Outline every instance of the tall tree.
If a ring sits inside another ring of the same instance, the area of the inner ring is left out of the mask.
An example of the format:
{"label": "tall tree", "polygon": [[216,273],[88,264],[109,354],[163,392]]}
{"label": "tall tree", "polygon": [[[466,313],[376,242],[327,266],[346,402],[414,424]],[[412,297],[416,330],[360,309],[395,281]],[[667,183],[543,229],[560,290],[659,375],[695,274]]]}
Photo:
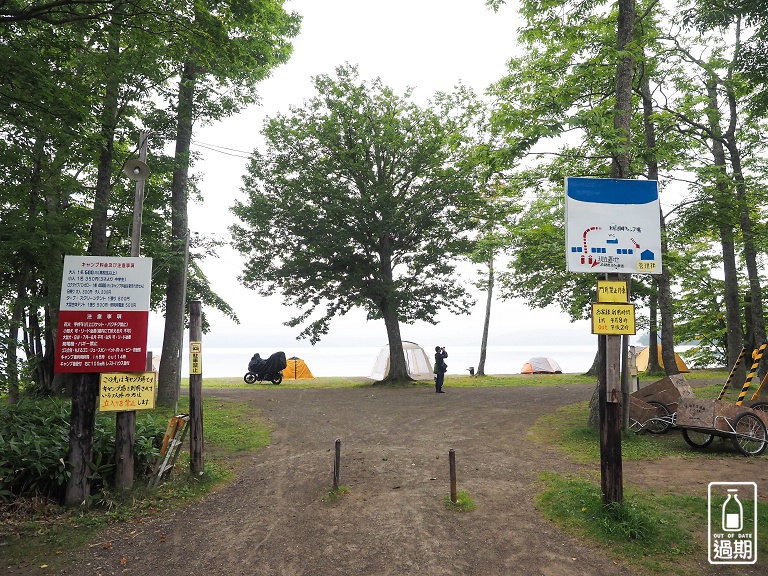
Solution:
{"label": "tall tree", "polygon": [[485,267],[487,269],[480,272],[480,279],[475,282],[475,287],[486,292],[486,301],[479,360],[476,375],[485,376],[485,364],[489,339],[492,304],[495,296],[494,291],[497,273],[495,265],[500,255],[505,252],[510,243],[510,235],[504,231],[504,226],[514,226],[514,214],[522,209],[519,204],[507,201],[504,205],[512,211],[502,215],[500,211],[493,215],[493,224],[489,221],[483,222],[480,227],[481,231],[477,239],[471,258],[474,263]]}
{"label": "tall tree", "polygon": [[[760,109],[759,98],[749,86],[739,68],[742,61],[743,31],[741,17],[743,7],[725,7],[718,4],[692,2],[679,18],[688,34],[678,34],[669,40],[668,58],[680,61],[685,67],[674,80],[680,97],[663,103],[689,133],[695,133],[715,162],[691,166],[703,184],[700,206],[693,205],[685,210],[688,231],[700,229],[703,224],[719,233],[722,255],[721,264],[725,278],[724,289],[725,321],[722,328],[727,354],[722,360],[733,366],[744,343],[751,349],[765,339],[765,325],[763,317],[761,280],[758,263],[759,235],[755,233],[754,209],[758,201],[750,183],[754,176],[754,159],[763,149],[762,139],[756,136],[760,131],[760,117],[749,112]],[[742,259],[749,281],[749,299],[758,305],[748,308],[749,314],[745,319],[747,342],[743,341],[741,322],[742,308],[739,293],[739,275],[735,255],[737,241],[741,242]]]}
{"label": "tall tree", "polygon": [[181,347],[185,315],[184,307],[188,274],[187,257],[189,234],[187,210],[189,169],[191,165],[190,147],[195,120],[204,123],[230,115],[257,99],[256,84],[270,74],[273,68],[287,61],[293,48],[288,40],[298,32],[299,17],[283,10],[283,0],[228,0],[224,2],[207,0],[195,3],[188,33],[172,47],[179,58],[178,92],[168,95],[176,112],[176,145],[172,189],[172,210],[171,253],[166,291],[165,327],[158,386],[158,403],[172,405],[177,401],[181,362]]}
{"label": "tall tree", "polygon": [[420,320],[436,323],[435,314],[443,307],[458,313],[467,312],[472,299],[454,276],[456,260],[468,251],[467,233],[475,224],[473,214],[478,201],[472,164],[464,161],[468,152],[466,102],[471,95],[461,89],[453,96],[438,95],[431,106],[422,108],[409,101],[410,91],[399,97],[379,79],[361,82],[354,66],[337,67],[335,79],[324,74],[313,78],[317,94],[301,107],[291,108],[290,114],[269,118],[262,133],[267,141],[266,152],[254,151],[243,185],[248,199],[232,208],[242,224],[231,227],[236,248],[249,258],[241,281],[265,294],[281,292],[287,304],[299,312],[288,324],[294,326],[307,322],[300,335],[315,343],[328,332],[331,319],[356,307],[365,309],[369,319],[384,319],[390,350],[389,380],[409,380],[402,348],[399,323]]}

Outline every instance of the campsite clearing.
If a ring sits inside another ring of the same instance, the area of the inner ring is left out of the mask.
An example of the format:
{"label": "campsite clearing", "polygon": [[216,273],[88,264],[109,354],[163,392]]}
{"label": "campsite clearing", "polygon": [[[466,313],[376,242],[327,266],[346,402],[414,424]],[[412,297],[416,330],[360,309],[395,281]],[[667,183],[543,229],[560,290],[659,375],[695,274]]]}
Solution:
{"label": "campsite clearing", "polygon": [[[96,538],[59,574],[161,574],[179,576],[192,574],[329,575],[354,574],[358,576],[417,573],[429,576],[525,574],[610,576],[641,574],[604,549],[565,534],[543,518],[533,504],[541,473],[584,474],[583,464],[569,462],[557,448],[539,442],[530,430],[540,417],[559,407],[590,399],[593,384],[527,387],[450,388],[447,394],[437,396],[428,385],[406,388],[370,387],[329,389],[272,387],[204,391],[221,402],[241,401],[274,427],[270,447],[241,456],[237,480],[183,510],[116,525]],[[733,461],[685,460],[651,466],[652,475],[639,463],[627,463],[625,483],[662,490],[683,485],[686,494],[704,492],[708,481],[722,481]],[[458,489],[467,491],[478,507],[468,514],[447,510],[442,500],[448,492],[448,450],[456,450]],[[332,482],[334,440],[341,439],[341,483],[350,491],[333,500],[327,498]],[[757,574],[761,567],[739,567],[739,572],[712,572],[703,557],[697,574]],[[752,463],[750,472],[760,484],[767,482],[763,460]],[[38,566],[10,567],[9,575],[41,574]]]}

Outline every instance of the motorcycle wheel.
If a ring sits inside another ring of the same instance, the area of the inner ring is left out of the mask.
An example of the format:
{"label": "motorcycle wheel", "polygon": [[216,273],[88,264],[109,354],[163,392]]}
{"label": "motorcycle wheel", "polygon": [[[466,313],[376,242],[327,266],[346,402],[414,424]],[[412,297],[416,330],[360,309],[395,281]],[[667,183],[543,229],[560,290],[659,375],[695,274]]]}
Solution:
{"label": "motorcycle wheel", "polygon": [[275,385],[279,385],[282,381],[282,375],[283,374],[279,373],[274,377],[272,379],[272,383]]}
{"label": "motorcycle wheel", "polygon": [[256,380],[256,376],[255,374],[251,372],[247,372],[244,377],[244,379],[245,383],[249,384],[253,384]]}

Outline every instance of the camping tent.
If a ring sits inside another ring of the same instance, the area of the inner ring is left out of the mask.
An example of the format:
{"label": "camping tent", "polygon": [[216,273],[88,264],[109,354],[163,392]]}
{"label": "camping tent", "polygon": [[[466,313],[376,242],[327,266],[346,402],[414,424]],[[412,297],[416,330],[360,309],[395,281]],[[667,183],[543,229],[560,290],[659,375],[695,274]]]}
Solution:
{"label": "camping tent", "polygon": [[[432,363],[423,348],[417,344],[409,341],[402,341],[408,374],[412,378],[418,380],[433,379],[433,370]],[[389,366],[390,350],[389,345],[385,345],[381,350],[374,364],[372,372],[369,378],[376,380],[383,380],[389,374]]]}
{"label": "camping tent", "polygon": [[304,360],[294,356],[288,359],[286,368],[282,372],[284,380],[314,379],[314,377]]}
{"label": "camping tent", "polygon": [[[647,346],[637,354],[636,363],[638,371],[643,372],[647,370],[649,359],[649,349]],[[685,373],[690,372],[687,366],[679,355],[675,351],[675,358],[678,370]],[[661,346],[657,346],[658,360],[659,364],[663,369],[662,354]]]}
{"label": "camping tent", "polygon": [[563,373],[558,363],[553,359],[545,357],[534,357],[529,359],[529,361],[524,364],[521,370],[521,373],[526,374],[551,373]]}

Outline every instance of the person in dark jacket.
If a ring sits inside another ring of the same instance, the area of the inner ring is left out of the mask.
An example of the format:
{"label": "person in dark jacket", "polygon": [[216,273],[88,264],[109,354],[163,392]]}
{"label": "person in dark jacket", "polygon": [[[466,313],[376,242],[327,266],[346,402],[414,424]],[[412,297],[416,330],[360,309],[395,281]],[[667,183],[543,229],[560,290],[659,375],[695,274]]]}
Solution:
{"label": "person in dark jacket", "polygon": [[444,380],[444,376],[447,369],[447,365],[444,360],[448,355],[444,347],[436,346],[435,349],[435,365],[434,369],[435,373],[435,383],[436,393],[445,393],[442,389]]}

